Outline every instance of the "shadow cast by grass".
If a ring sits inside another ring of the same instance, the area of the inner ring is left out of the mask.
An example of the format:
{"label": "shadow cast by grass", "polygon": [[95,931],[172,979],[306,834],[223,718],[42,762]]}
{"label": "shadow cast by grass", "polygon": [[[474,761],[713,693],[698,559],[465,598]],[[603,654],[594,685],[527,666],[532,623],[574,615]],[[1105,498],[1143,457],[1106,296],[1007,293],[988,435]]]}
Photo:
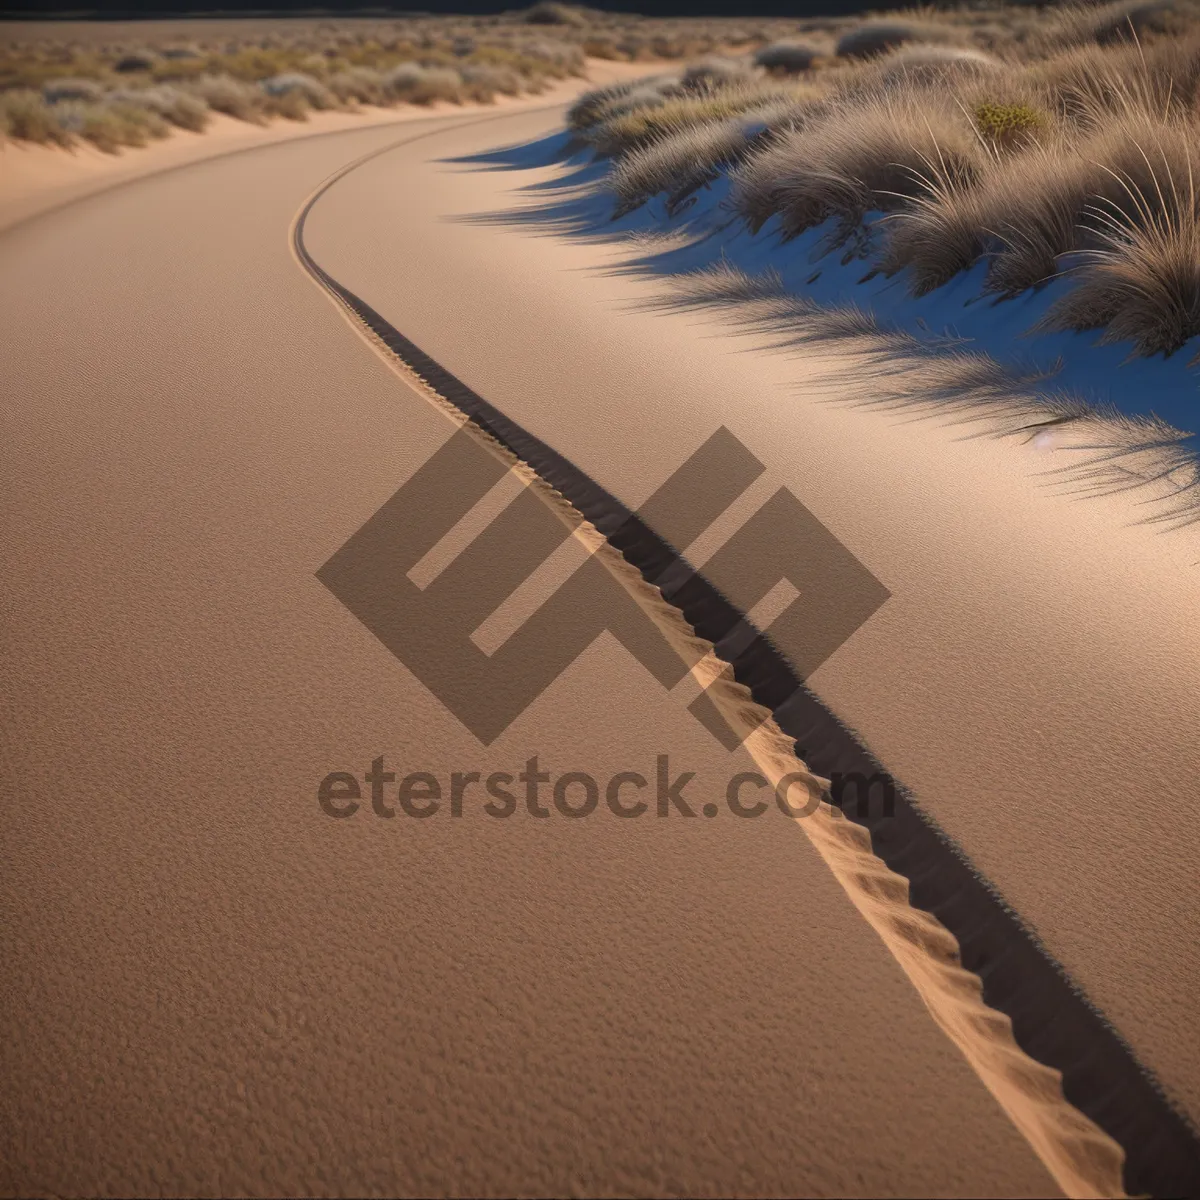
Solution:
{"label": "shadow cast by grass", "polygon": [[[558,163],[563,169],[552,178],[519,186],[513,194],[527,202],[504,210],[462,215],[452,220],[629,249],[629,257],[601,269],[605,274],[662,281],[664,294],[633,306],[644,311],[708,311],[721,317],[727,331],[767,335],[759,349],[786,354],[838,353],[841,376],[820,386],[810,370],[804,386],[812,396],[828,390],[827,401],[909,418],[972,427],[969,436],[1034,440],[1068,461],[1041,472],[1044,483],[1089,497],[1139,491],[1137,520],[1173,528],[1200,522],[1200,471],[1192,436],[1151,413],[1123,413],[1114,404],[1054,382],[1062,367],[1061,357],[1038,363],[1029,349],[999,359],[950,326],[913,331],[856,303],[817,299],[794,285],[794,278],[810,267],[813,280],[833,262],[871,280],[877,273],[837,228],[818,230],[802,243],[783,239],[769,227],[753,237],[729,202],[726,180],[700,190],[683,213],[658,212],[662,200],[652,200],[635,211],[615,216],[613,198],[605,185],[609,164],[586,153],[564,154],[568,141],[561,135],[523,146],[506,147],[462,164],[516,171]],[[788,281],[773,267],[751,272],[736,265],[740,257],[758,266],[771,254],[789,256]],[[899,304],[908,301],[901,277],[881,280],[872,299],[892,293]],[[855,398],[845,399],[845,356],[852,355]]]}

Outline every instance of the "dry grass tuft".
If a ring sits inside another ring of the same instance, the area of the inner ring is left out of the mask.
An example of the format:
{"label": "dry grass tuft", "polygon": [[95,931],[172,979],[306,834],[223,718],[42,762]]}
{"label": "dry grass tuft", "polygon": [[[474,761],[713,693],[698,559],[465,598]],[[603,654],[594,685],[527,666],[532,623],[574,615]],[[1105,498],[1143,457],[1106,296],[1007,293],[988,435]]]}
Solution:
{"label": "dry grass tuft", "polygon": [[1040,325],[1043,329],[1104,330],[1101,342],[1132,342],[1135,355],[1173,354],[1200,332],[1200,211],[1190,159],[1183,179],[1163,154],[1161,165],[1147,156],[1148,185],[1126,178],[1119,179],[1126,193],[1124,205],[1099,204],[1096,211],[1101,246],[1084,251],[1085,264],[1072,275],[1073,288],[1055,302]]}
{"label": "dry grass tuft", "polygon": [[658,140],[713,121],[737,116],[768,105],[787,102],[793,98],[795,92],[782,85],[760,82],[747,82],[712,90],[704,90],[686,95],[663,98],[659,103],[621,113],[590,128],[585,135],[601,155],[625,154]]}
{"label": "dry grass tuft", "polygon": [[632,211],[657,195],[664,194],[668,216],[675,216],[695,192],[717,180],[722,171],[739,163],[763,137],[771,114],[750,112],[743,117],[705,122],[674,134],[659,138],[620,157],[611,170],[608,183],[616,197],[616,217]]}
{"label": "dry grass tuft", "polygon": [[833,104],[815,119],[750,160],[734,177],[733,204],[754,231],[777,214],[784,237],[793,237],[832,218],[839,224],[838,243],[850,237],[869,211],[893,212],[917,197],[928,196],[935,185],[960,188],[977,178],[986,154],[964,114],[949,105],[932,105],[918,92],[883,93],[845,105]]}

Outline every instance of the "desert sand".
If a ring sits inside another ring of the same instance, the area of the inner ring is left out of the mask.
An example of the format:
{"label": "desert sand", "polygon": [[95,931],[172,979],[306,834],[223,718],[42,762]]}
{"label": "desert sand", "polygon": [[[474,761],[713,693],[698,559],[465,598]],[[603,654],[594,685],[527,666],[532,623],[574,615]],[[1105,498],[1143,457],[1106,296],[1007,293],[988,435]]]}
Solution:
{"label": "desert sand", "polygon": [[[852,406],[871,392],[872,376],[849,359],[762,353],[766,341],[693,314],[645,314],[663,287],[616,270],[629,252],[604,235],[572,240],[520,214],[547,199],[546,185],[568,173],[555,164],[497,171],[502,160],[547,161],[547,151],[495,153],[502,137],[516,147],[553,132],[553,123],[532,114],[489,129],[463,127],[428,148],[417,142],[366,162],[328,191],[308,222],[307,239],[315,258],[428,353],[633,508],[718,427],[726,426],[770,468],[743,516],[786,484],[892,593],[892,598],[809,680],[815,691],[871,749],[965,853],[1194,1122],[1200,1117],[1200,1070],[1191,998],[1200,979],[1191,947],[1200,929],[1188,904],[1196,854],[1176,822],[1163,819],[1161,796],[1177,795],[1185,813],[1200,799],[1195,715],[1200,686],[1194,528],[1164,535],[1137,493],[1087,498],[1058,471],[1073,462],[1067,451],[978,437],[969,426]],[[401,214],[387,205],[402,181],[422,183]],[[712,545],[692,555],[702,566]],[[383,265],[403,261],[402,277]]]}
{"label": "desert sand", "polygon": [[[804,371],[686,318],[634,312],[651,285],[604,273],[613,252],[462,217],[521,204],[514,187],[554,177],[553,166],[517,175],[444,160],[552,129],[553,112],[436,118],[405,131],[362,127],[193,162],[34,216],[0,237],[9,375],[3,764],[9,787],[4,894],[4,1191],[17,1194],[545,1194],[1084,1195],[1118,1191],[1119,1153],[1038,1076],[1044,1107],[1086,1135],[1074,1171],[1019,1123],[1022,1110],[972,1058],[918,988],[893,936],[913,910],[885,885],[872,918],[861,838],[842,861],[814,827],[783,819],[491,819],[469,804],[463,818],[328,818],[316,790],[331,770],[362,774],[379,754],[395,772],[518,771],[533,753],[553,771],[653,772],[659,754],[695,776],[692,804],[721,801],[730,775],[765,767],[779,740],[727,753],[685,709],[699,683],[668,693],[613,637],[602,637],[486,749],[320,584],[315,573],[457,429],[455,417],[371,347],[292,256],[288,231],[323,181],[364,154],[406,142],[340,178],[309,210],[304,241],[315,260],[491,401],[635,507],[717,426],[725,424],[885,582],[893,597],[811,681],[1030,921],[1181,1103],[1195,1106],[1200,1081],[1188,1053],[1196,919],[1186,906],[1186,826],[1163,818],[1144,782],[1155,759],[1192,790],[1195,666],[1188,549],[1127,525],[1118,501],[1076,503],[1038,487],[1034,453],[843,409],[787,389]],[[561,570],[596,547],[583,526]],[[975,1010],[993,1043],[1005,1036],[1005,1019]],[[954,952],[943,943],[917,948],[917,968]]]}

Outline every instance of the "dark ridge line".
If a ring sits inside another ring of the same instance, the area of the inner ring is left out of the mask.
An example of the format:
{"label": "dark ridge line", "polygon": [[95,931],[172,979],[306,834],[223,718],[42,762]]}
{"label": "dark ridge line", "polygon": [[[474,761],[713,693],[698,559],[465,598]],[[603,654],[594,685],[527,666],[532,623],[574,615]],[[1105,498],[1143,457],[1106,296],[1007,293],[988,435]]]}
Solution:
{"label": "dark ridge line", "polygon": [[[871,813],[869,804],[842,805],[843,813],[869,831],[874,853],[909,883],[910,904],[936,917],[959,942],[962,966],[981,979],[985,1004],[1010,1018],[1016,1042],[1029,1057],[1062,1073],[1065,1097],[1125,1150],[1124,1183],[1129,1196],[1200,1196],[1200,1137],[1131,1048],[957,846],[917,806],[905,788],[897,783],[893,814]],[[293,246],[304,267],[410,369],[561,494],[707,639],[758,703],[769,709],[808,767],[818,775],[861,773],[868,777],[884,770],[857,737],[798,679],[780,652],[761,633],[739,654],[722,653],[721,637],[746,618],[674,549],[624,505],[562,455],[516,424],[405,337],[363,300],[335,280],[310,257],[303,243],[304,222],[324,187],[306,205],[294,227]]]}

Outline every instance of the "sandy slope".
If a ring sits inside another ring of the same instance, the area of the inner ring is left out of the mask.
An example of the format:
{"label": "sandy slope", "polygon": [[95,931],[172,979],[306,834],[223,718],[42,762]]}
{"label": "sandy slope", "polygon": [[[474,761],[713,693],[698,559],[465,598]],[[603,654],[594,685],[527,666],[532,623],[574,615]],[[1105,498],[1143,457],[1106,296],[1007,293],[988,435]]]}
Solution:
{"label": "sandy slope", "polygon": [[1065,462],[1060,452],[970,437],[971,429],[830,403],[869,396],[873,383],[850,359],[831,362],[744,352],[755,339],[730,337],[700,316],[636,314],[656,285],[601,269],[621,254],[493,218],[538,200],[557,167],[510,172],[446,159],[532,138],[554,127],[539,114],[488,127],[463,128],[430,145],[415,143],[366,164],[332,190],[313,215],[309,240],[318,259],[428,352],[633,507],[718,426],[727,425],[771,470],[758,502],[783,483],[892,591],[892,599],[813,675],[811,683],[1000,889],[1191,1115],[1200,1120],[1200,1045],[1194,1021],[1200,912],[1192,902],[1197,852],[1193,816],[1200,804],[1200,743],[1195,735],[1200,670],[1196,533],[1166,535],[1138,520],[1137,496],[1083,500],[1046,474]]}
{"label": "sandy slope", "polygon": [[[4,843],[0,1190],[10,1194],[1052,1194],[1055,1183],[933,1020],[890,955],[795,825],[774,815],[757,820],[489,819],[471,805],[462,820],[323,816],[316,785],[332,769],[362,773],[380,753],[399,771],[516,770],[535,752],[552,771],[652,771],[657,753],[696,775],[692,804],[723,800],[726,779],[751,759],[724,751],[612,638],[602,638],[486,750],[315,580],[315,571],[452,433],[448,420],[371,355],[289,256],[287,227],[307,194],[337,167],[397,134],[367,129],[214,159],[106,192],[5,233],[0,311],[7,365],[3,701]],[[487,328],[472,329],[473,301],[416,255],[386,261],[398,300],[460,306],[457,329],[470,354],[487,345]],[[399,185],[362,214],[387,230],[420,213],[420,186]],[[562,382],[565,363],[543,341],[520,370]],[[497,267],[520,264],[512,238],[497,239]],[[512,278],[513,297],[535,279],[536,255]],[[504,344],[491,342],[500,381],[514,372]],[[594,378],[581,373],[579,404],[591,405]],[[546,300],[575,296],[553,275]]]}
{"label": "sandy slope", "polygon": [[[537,96],[497,97],[492,105],[438,103],[429,107],[405,106],[384,109],[365,105],[355,112],[314,112],[303,122],[279,120],[260,126],[215,113],[203,133],[175,130],[170,138],[139,148],[126,148],[118,154],[106,153],[83,141],[67,149],[10,140],[0,141],[0,230],[14,224],[26,217],[114,185],[202,159],[297,138],[376,125],[389,125],[429,119],[431,112],[447,115],[543,107],[573,96],[580,88],[579,80],[569,79],[557,82]],[[587,60],[587,78],[595,85],[644,74],[654,64]]]}

